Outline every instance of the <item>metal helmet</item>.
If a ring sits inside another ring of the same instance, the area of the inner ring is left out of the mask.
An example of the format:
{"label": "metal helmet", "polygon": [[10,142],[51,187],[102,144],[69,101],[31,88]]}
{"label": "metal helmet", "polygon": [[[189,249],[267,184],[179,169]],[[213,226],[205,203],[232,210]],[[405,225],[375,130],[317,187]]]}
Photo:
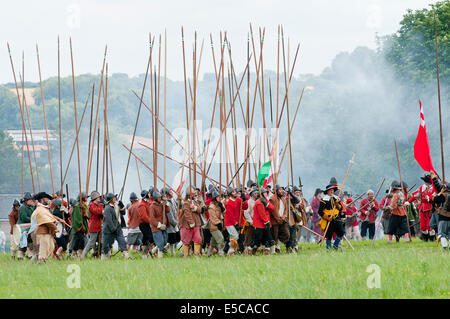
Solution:
{"label": "metal helmet", "polygon": [[78,200],[81,196],[82,199],[87,199],[88,197],[87,193],[83,192],[80,193],[82,194],[78,194],[77,198]]}
{"label": "metal helmet", "polygon": [[13,206],[20,206],[20,204],[18,200],[17,202],[16,198],[13,203]]}
{"label": "metal helmet", "polygon": [[158,190],[154,190],[152,196],[155,200],[156,199],[161,198],[162,195],[161,194]]}
{"label": "metal helmet", "polygon": [[25,201],[32,200],[33,198],[31,194],[32,193],[26,192],[24,195],[23,200]]}
{"label": "metal helmet", "polygon": [[107,193],[105,197],[106,202],[108,203],[115,198],[115,195],[111,193]]}
{"label": "metal helmet", "polygon": [[152,186],[151,185],[148,191],[149,196],[153,196],[154,187]]}
{"label": "metal helmet", "polygon": [[97,199],[97,198],[101,196],[99,192],[97,191],[92,191],[90,195],[91,201],[93,201]]}
{"label": "metal helmet", "polygon": [[211,195],[211,197],[213,200],[220,196],[220,194],[215,190],[214,189]]}
{"label": "metal helmet", "polygon": [[399,182],[395,180],[391,183],[391,188],[394,189],[401,189],[401,185],[400,182]]}
{"label": "metal helmet", "polygon": [[170,191],[171,191],[169,187],[166,186],[166,187],[161,188],[160,193],[164,195],[170,195]]}
{"label": "metal helmet", "polygon": [[141,194],[141,197],[142,199],[150,197],[149,196],[149,192],[146,190],[142,190],[140,196]]}
{"label": "metal helmet", "polygon": [[230,195],[236,190],[232,187],[230,186],[226,188],[226,194],[229,195]]}
{"label": "metal helmet", "polygon": [[60,198],[56,198],[53,202],[54,207],[61,207],[62,205],[62,200]]}
{"label": "metal helmet", "polygon": [[137,196],[133,191],[130,195],[129,199],[131,200],[129,201],[137,201],[138,200]]}

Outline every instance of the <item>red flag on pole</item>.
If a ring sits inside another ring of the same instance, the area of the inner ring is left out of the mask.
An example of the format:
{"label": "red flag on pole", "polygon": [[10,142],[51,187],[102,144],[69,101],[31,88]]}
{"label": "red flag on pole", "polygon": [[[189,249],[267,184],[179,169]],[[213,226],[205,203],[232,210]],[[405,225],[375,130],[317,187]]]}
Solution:
{"label": "red flag on pole", "polygon": [[416,138],[414,146],[414,157],[423,170],[427,172],[432,171],[436,173],[433,166],[430,151],[427,133],[424,117],[421,101],[419,99],[420,111],[420,124],[417,137]]}

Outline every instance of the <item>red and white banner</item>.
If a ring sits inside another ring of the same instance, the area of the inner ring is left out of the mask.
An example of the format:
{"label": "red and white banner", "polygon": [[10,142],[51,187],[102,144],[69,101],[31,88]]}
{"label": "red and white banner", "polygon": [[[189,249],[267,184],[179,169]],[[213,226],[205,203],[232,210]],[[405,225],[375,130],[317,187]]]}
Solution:
{"label": "red and white banner", "polygon": [[415,141],[414,148],[414,157],[418,163],[424,171],[428,172],[432,171],[436,173],[432,163],[426,127],[421,101],[419,99],[420,111],[420,124],[417,136]]}

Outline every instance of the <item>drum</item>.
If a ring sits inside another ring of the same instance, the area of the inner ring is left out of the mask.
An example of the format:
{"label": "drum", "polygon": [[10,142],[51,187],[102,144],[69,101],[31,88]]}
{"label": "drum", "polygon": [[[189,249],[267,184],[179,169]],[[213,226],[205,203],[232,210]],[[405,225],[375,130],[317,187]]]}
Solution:
{"label": "drum", "polygon": [[22,232],[27,230],[31,227],[31,223],[25,223],[21,224],[15,224],[13,227],[13,233],[11,237],[11,244],[15,246],[13,247],[18,247],[20,243],[20,239],[22,234]]}

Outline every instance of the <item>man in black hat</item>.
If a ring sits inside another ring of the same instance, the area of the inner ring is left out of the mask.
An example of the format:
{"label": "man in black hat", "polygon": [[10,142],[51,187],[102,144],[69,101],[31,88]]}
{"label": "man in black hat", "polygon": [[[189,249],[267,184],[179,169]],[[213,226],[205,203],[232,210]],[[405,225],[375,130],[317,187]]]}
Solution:
{"label": "man in black hat", "polygon": [[339,188],[335,185],[328,184],[324,192],[325,194],[320,202],[319,210],[318,213],[322,219],[319,224],[324,232],[328,224],[328,228],[325,235],[326,241],[326,248],[331,250],[332,246],[332,239],[333,233],[336,233],[336,237],[332,247],[336,250],[339,248],[339,244],[341,240],[344,235],[344,228],[343,224],[341,220],[345,218],[345,208],[342,204],[339,198],[335,195],[335,191]]}
{"label": "man in black hat", "polygon": [[425,183],[419,187],[416,191],[412,193],[412,197],[408,199],[408,202],[411,203],[418,199],[420,200],[419,210],[420,218],[420,225],[421,239],[427,241],[435,236],[434,230],[430,228],[430,219],[432,215],[432,198],[436,191],[433,185],[431,176],[430,174],[426,174],[421,178]]}
{"label": "man in black hat", "polygon": [[[22,232],[30,230],[31,222],[31,216],[35,208],[35,202],[29,191],[24,194],[23,202],[19,209],[18,213],[18,217],[17,224],[21,225],[22,224],[30,224],[27,227],[22,229]],[[28,237],[28,247],[19,248],[17,255],[19,260],[23,259],[24,255],[28,248],[30,254],[33,247],[33,243],[30,234]]]}
{"label": "man in black hat", "polygon": [[32,215],[31,218],[32,219],[36,218],[36,224],[37,226],[34,232],[36,236],[36,242],[39,247],[38,259],[39,263],[43,263],[47,261],[51,257],[55,247],[54,242],[54,236],[57,231],[55,223],[57,221],[53,214],[51,213],[49,208],[52,198],[52,196],[44,192],[41,192],[36,195],[34,199],[38,202],[37,206]]}
{"label": "man in black hat", "polygon": [[105,198],[106,204],[104,211],[104,220],[102,228],[103,241],[102,242],[102,253],[101,258],[102,260],[110,258],[111,253],[111,249],[115,240],[117,240],[119,248],[123,255],[126,259],[130,258],[128,251],[127,245],[123,234],[120,222],[120,207],[116,204],[117,199],[115,195],[111,193],[107,193]]}
{"label": "man in black hat", "polygon": [[[19,201],[15,199],[13,203],[13,206],[11,211],[8,216],[10,225],[10,235],[14,235],[13,234],[13,229],[16,224],[17,224],[18,218],[18,213],[20,205]],[[11,243],[10,248],[11,252],[11,256],[14,260],[17,251],[18,249],[18,243],[15,242],[11,236]]]}

